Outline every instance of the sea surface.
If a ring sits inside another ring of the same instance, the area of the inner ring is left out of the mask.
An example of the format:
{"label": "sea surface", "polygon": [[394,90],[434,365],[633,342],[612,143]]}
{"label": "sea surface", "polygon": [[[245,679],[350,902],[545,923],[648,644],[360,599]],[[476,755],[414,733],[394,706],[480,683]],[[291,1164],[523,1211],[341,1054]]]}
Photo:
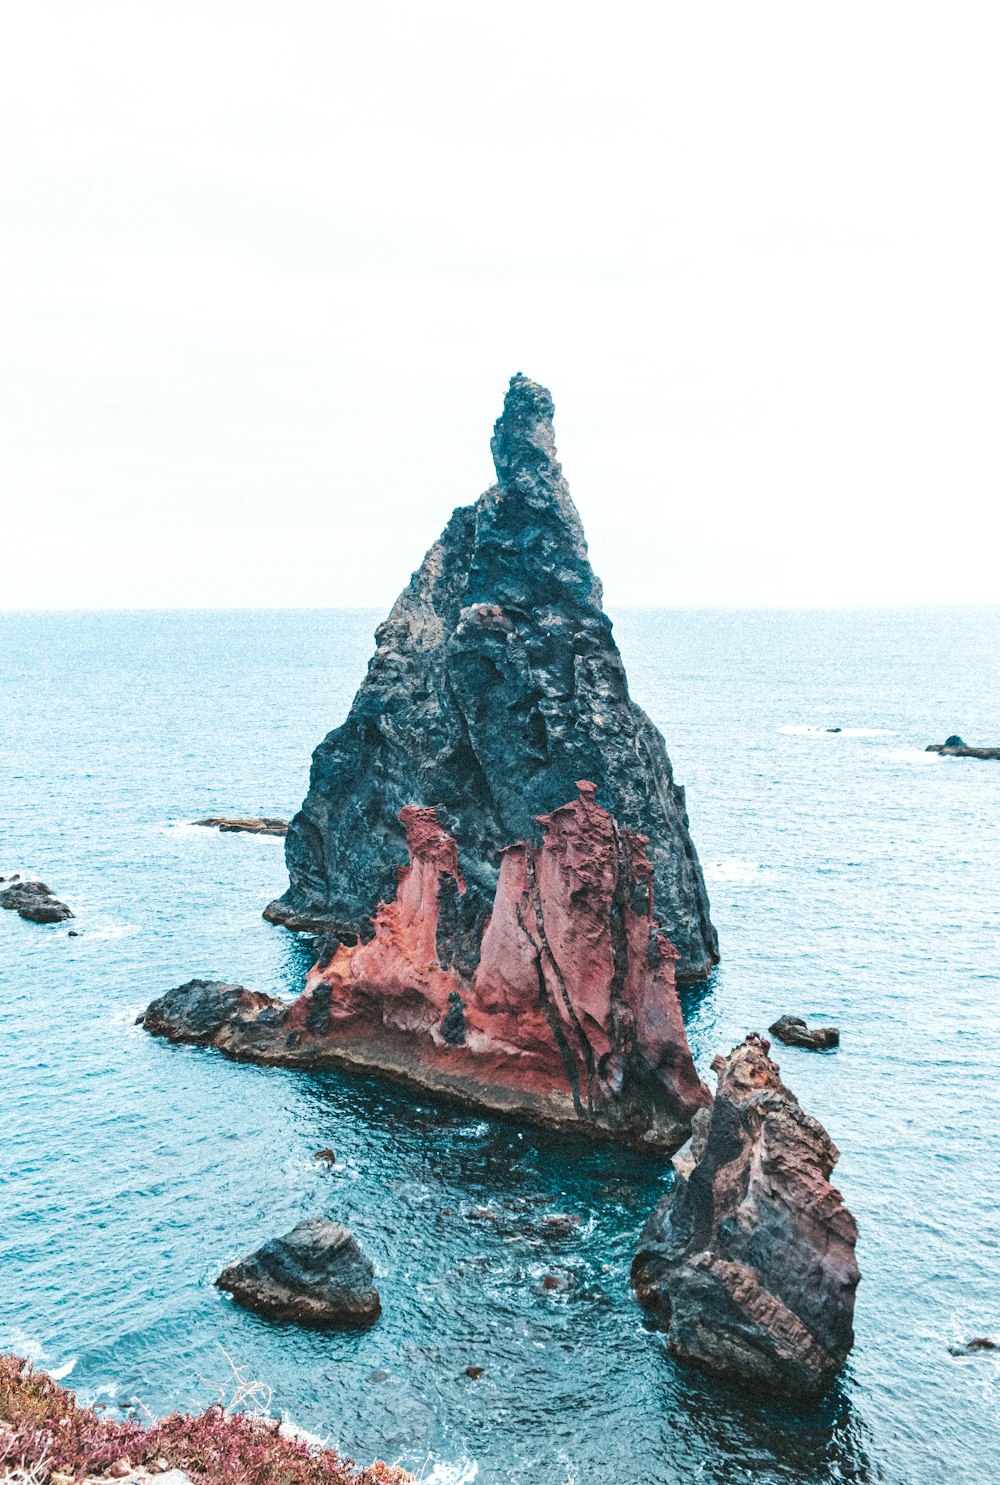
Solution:
{"label": "sea surface", "polygon": [[[77,913],[74,922],[46,928],[0,912],[0,1346],[29,1354],[88,1399],[164,1412],[232,1395],[233,1367],[273,1388],[273,1408],[361,1461],[398,1458],[426,1481],[558,1485],[884,1481],[896,1485],[983,1485],[1000,1477],[1000,1356],[952,1357],[950,1344],[1000,1332],[1000,764],[940,758],[923,750],[956,730],[970,742],[1000,744],[1000,609],[770,612],[623,611],[614,617],[633,692],[661,727],[689,805],[724,955],[709,985],[686,995],[692,1048],[706,1078],[712,1056],[787,1011],[839,1025],[843,1044],[831,1055],[777,1048],[783,1076],[842,1151],[836,1178],[860,1225],[857,1345],[841,1381],[821,1404],[804,1408],[754,1400],[674,1363],[629,1296],[628,1269],[637,1233],[671,1178],[664,1162],[461,1113],[372,1080],[234,1065],[213,1052],[156,1042],[133,1023],[150,998],[197,974],[293,996],[310,962],[308,943],[262,921],[261,908],[286,885],[281,841],[200,830],[188,823],[210,813],[292,814],[305,792],[311,748],[344,717],[371,650],[377,614],[353,611],[0,614],[0,872],[38,873]],[[348,1223],[376,1263],[384,1317],[367,1334],[324,1334],[270,1324],[238,1309],[212,1286],[223,1265],[315,1213]],[[524,1235],[523,1213],[569,1212],[581,1220],[572,1238],[545,1244]],[[507,1235],[466,1214],[512,1203]],[[540,1288],[547,1272],[566,1277],[563,1291]],[[331,1145],[339,1157],[331,1170],[313,1156]]]}

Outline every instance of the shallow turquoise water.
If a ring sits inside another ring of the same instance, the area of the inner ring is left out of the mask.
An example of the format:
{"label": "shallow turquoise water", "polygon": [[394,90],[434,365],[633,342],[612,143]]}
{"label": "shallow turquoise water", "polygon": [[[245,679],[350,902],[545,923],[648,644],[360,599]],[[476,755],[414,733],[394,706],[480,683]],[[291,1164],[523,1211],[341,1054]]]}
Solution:
{"label": "shallow turquoise water", "polygon": [[[294,937],[261,921],[260,908],[285,885],[281,841],[196,830],[185,823],[205,813],[292,813],[304,793],[310,750],[343,715],[369,655],[376,614],[324,612],[0,616],[0,870],[39,873],[78,913],[75,924],[43,928],[0,913],[0,1100],[5,1158],[0,1196],[0,1346],[30,1351],[89,1397],[141,1400],[154,1411],[204,1404],[225,1385],[231,1357],[275,1388],[275,1406],[359,1458],[398,1457],[430,1479],[636,1485],[640,1482],[987,1482],[1000,1470],[1000,1362],[950,1357],[949,1342],[1000,1330],[997,1231],[1000,1191],[999,998],[1000,765],[940,759],[921,750],[955,730],[974,742],[1000,742],[1000,610],[793,613],[622,613],[615,624],[635,694],[664,729],[706,870],[725,957],[710,986],[687,997],[698,1065],[785,1010],[836,1021],[844,1043],[832,1056],[780,1049],[782,1074],[841,1147],[838,1181],[861,1226],[858,1343],[841,1386],[811,1410],[757,1403],[674,1365],[629,1298],[626,1276],[635,1236],[668,1177],[660,1163],[453,1112],[372,1082],[247,1067],[150,1040],[132,1022],[151,997],[196,973],[294,994],[310,956]],[[315,1334],[267,1324],[233,1307],[211,1284],[225,1262],[315,1212],[348,1222],[377,1263],[385,1315],[363,1336]],[[583,1219],[573,1239],[537,1246],[467,1219],[470,1208],[518,1200]],[[312,1151],[331,1144],[342,1158],[333,1172],[317,1165]],[[553,1270],[573,1279],[564,1294],[536,1287]]]}

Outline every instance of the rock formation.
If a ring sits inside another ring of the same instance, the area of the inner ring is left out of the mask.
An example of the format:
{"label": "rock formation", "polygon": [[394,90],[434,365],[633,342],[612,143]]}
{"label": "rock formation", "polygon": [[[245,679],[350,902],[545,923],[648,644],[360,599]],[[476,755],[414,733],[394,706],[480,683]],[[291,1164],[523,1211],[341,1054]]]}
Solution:
{"label": "rock formation", "polygon": [[734,1381],[795,1396],[819,1395],[829,1384],[853,1345],[852,1317],[859,1272],[855,1261],[856,1223],[828,1179],[839,1154],[821,1125],[803,1111],[768,1056],[768,1040],[752,1034],[728,1056],[714,1059],[719,1086],[713,1106],[696,1114],[691,1142],[675,1158],[676,1184],[654,1210],[642,1234],[631,1272],[638,1301],[668,1329],[669,1349],[677,1358]]}
{"label": "rock formation", "polygon": [[769,1033],[785,1044],[811,1050],[824,1050],[838,1047],[840,1040],[839,1029],[831,1026],[810,1028],[804,1019],[786,1013],[769,1027]]}
{"label": "rock formation", "polygon": [[377,648],[345,722],[323,741],[314,754],[308,795],[288,830],[286,853],[291,885],[264,915],[293,928],[332,933],[347,944],[370,936],[378,905],[392,900],[398,871],[407,864],[407,808],[433,810],[458,849],[458,870],[438,918],[438,959],[468,979],[476,969],[507,846],[537,840],[536,820],[565,804],[579,778],[595,781],[598,797],[620,828],[647,837],[661,925],[679,952],[678,979],[704,979],[719,955],[702,874],[688,830],[684,791],[675,784],[662,736],[628,694],[625,674],[587,553],[582,527],[555,453],[551,397],[545,389],[520,374],[513,378],[491,443],[498,481],[472,505],[457,509],[376,634]]}
{"label": "rock formation", "polygon": [[218,1287],[231,1293],[239,1304],[269,1318],[316,1326],[358,1328],[373,1325],[381,1313],[380,1297],[373,1283],[374,1268],[348,1229],[323,1219],[304,1220],[288,1233],[265,1243],[259,1250],[225,1269],[216,1281]]}
{"label": "rock formation", "polygon": [[51,923],[62,922],[75,916],[68,906],[56,898],[47,885],[39,881],[21,881],[18,874],[10,878],[0,878],[0,884],[7,883],[0,891],[0,908],[16,911],[23,920],[40,923]]}
{"label": "rock formation", "polygon": [[300,997],[290,1005],[236,986],[196,980],[167,993],[147,1009],[144,1025],[154,1035],[212,1045],[235,1058],[315,1067],[333,1065],[376,1070],[475,1107],[520,1115],[552,1127],[578,1127],[645,1147],[675,1148],[687,1137],[692,1113],[710,1100],[691,1061],[675,986],[676,951],[657,927],[653,867],[643,838],[623,828],[596,802],[596,785],[581,780],[575,799],[539,819],[542,843],[513,842],[501,854],[496,888],[476,967],[469,972],[442,952],[442,943],[453,942],[465,892],[459,845],[430,807],[408,805],[400,811],[410,862],[399,871],[395,893],[378,906],[367,943],[328,942]]}
{"label": "rock formation", "polygon": [[222,833],[246,833],[285,836],[288,830],[288,823],[280,818],[268,817],[209,817],[192,822],[197,826],[216,828]]}
{"label": "rock formation", "polygon": [[951,736],[944,744],[928,745],[925,751],[938,753],[943,756],[970,758],[991,761],[1000,761],[1000,747],[979,747],[966,745],[959,736]]}

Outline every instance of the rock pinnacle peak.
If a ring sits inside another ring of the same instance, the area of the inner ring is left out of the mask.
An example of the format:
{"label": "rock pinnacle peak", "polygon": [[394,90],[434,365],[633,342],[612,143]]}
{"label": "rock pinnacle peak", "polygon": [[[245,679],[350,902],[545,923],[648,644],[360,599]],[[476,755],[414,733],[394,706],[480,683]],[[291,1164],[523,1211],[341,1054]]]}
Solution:
{"label": "rock pinnacle peak", "polygon": [[557,484],[562,482],[562,471],[556,459],[555,441],[553,424],[554,402],[548,389],[519,372],[511,380],[505,397],[503,411],[495,423],[491,449],[499,483],[505,489],[525,475],[532,479],[544,478],[546,483]]}

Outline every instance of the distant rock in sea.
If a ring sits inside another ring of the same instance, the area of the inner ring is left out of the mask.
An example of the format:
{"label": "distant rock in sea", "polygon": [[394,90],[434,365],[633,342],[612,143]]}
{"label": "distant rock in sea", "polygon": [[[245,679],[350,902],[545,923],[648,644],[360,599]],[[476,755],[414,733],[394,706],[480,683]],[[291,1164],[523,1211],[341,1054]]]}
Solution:
{"label": "distant rock in sea", "polygon": [[268,1241],[260,1249],[222,1271],[215,1284],[232,1295],[239,1304],[268,1318],[315,1326],[339,1328],[362,1328],[374,1324],[381,1312],[380,1298],[373,1281],[374,1268],[348,1229],[325,1219],[303,1220],[286,1235]]}
{"label": "distant rock in sea", "polygon": [[839,1046],[840,1034],[838,1028],[830,1026],[810,1028],[803,1018],[785,1014],[769,1027],[769,1033],[787,1045],[813,1050],[826,1050]]}
{"label": "distant rock in sea", "polygon": [[279,818],[267,817],[245,817],[241,818],[219,817],[208,817],[192,822],[198,826],[216,828],[223,833],[240,833],[263,834],[278,836],[286,836],[288,829],[288,822]]}
{"label": "distant rock in sea", "polygon": [[953,735],[947,739],[944,744],[927,746],[925,751],[937,753],[943,756],[957,757],[996,761],[1000,759],[1000,747],[975,747],[965,744],[959,736]]}
{"label": "distant rock in sea", "polygon": [[540,385],[519,374],[513,378],[491,443],[498,481],[474,505],[458,508],[376,634],[377,648],[345,723],[327,736],[314,754],[308,795],[287,832],[288,891],[264,915],[293,928],[333,933],[348,942],[368,936],[379,904],[390,902],[409,853],[402,813],[409,806],[436,810],[441,826],[456,842],[463,890],[454,894],[441,916],[440,961],[468,978],[475,970],[501,872],[499,854],[515,842],[537,840],[537,820],[573,798],[577,778],[591,780],[617,827],[647,837],[660,924],[679,952],[678,980],[704,979],[719,955],[702,874],[689,832],[683,789],[676,785],[660,732],[629,696],[625,673],[588,556],[582,526],[555,452],[552,396]]}
{"label": "distant rock in sea", "polygon": [[826,1390],[854,1343],[852,1320],[859,1273],[855,1259],[856,1223],[829,1179],[839,1154],[822,1125],[805,1113],[780,1078],[766,1039],[752,1034],[728,1056],[713,1060],[719,1086],[713,1106],[696,1114],[691,1143],[677,1154],[675,1186],[655,1208],[642,1233],[631,1270],[638,1301],[668,1330],[669,1350],[676,1358],[748,1387],[769,1389],[792,1396],[815,1396]]}
{"label": "distant rock in sea", "polygon": [[56,898],[47,885],[39,881],[22,881],[18,873],[8,878],[0,878],[0,908],[16,911],[23,920],[45,924],[62,922],[75,916],[68,906]]}

